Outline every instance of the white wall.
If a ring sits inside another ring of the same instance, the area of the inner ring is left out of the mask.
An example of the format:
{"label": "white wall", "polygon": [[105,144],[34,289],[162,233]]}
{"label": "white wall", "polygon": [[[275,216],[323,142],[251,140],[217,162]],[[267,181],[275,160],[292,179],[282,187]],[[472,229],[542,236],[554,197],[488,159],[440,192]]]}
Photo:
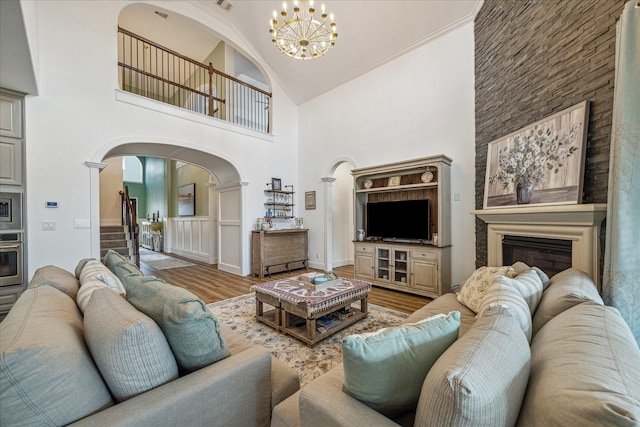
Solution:
{"label": "white wall", "polygon": [[332,243],[333,267],[353,264],[354,260],[353,242],[355,234],[353,220],[353,178],[350,172],[353,166],[344,161],[335,171],[333,176],[336,180],[332,185]]}
{"label": "white wall", "polygon": [[[28,261],[30,278],[37,268],[51,263],[72,271],[79,260],[91,255],[91,232],[100,224],[92,224],[92,229],[74,229],[74,219],[98,218],[96,212],[91,212],[92,198],[90,178],[91,170],[85,165],[85,161],[100,162],[110,149],[126,142],[146,142],[171,144],[207,152],[226,159],[238,169],[241,180],[246,182],[246,208],[243,214],[242,238],[244,251],[240,254],[245,274],[249,272],[250,231],[256,217],[262,214],[264,207],[264,184],[273,176],[282,178],[283,184],[298,183],[297,171],[298,151],[297,145],[298,125],[297,108],[277,84],[273,84],[273,126],[275,135],[266,137],[226,130],[225,126],[212,126],[213,121],[155,112],[151,101],[137,105],[117,100],[117,24],[119,11],[131,2],[125,1],[45,1],[29,2],[30,13],[25,15],[27,34],[37,36],[38,56],[36,60],[40,94],[26,99],[26,125],[27,201],[29,208],[27,219],[29,246]],[[190,2],[147,2],[172,10],[215,29],[242,49],[252,51],[221,21],[205,14]],[[56,221],[56,231],[42,231],[41,221]],[[59,201],[61,207],[55,210],[44,208],[44,200]]]}
{"label": "white wall", "polygon": [[[304,211],[305,226],[310,228],[310,256],[314,262],[325,252],[323,235],[324,219],[322,214],[324,204],[321,178],[326,176],[338,158],[352,158],[358,167],[368,166],[439,154],[444,154],[452,158],[452,281],[457,284],[474,270],[474,220],[470,213],[474,208],[474,132],[474,47],[473,24],[469,23],[311,101],[300,106],[300,144],[299,151],[301,196],[305,191],[316,190],[318,197],[316,211]],[[456,193],[460,195],[460,201],[453,201]]]}

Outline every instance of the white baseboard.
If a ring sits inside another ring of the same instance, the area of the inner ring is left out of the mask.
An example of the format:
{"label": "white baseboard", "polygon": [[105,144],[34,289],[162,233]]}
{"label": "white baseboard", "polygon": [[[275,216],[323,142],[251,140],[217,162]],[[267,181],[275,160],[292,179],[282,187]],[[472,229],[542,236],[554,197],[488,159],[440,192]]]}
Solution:
{"label": "white baseboard", "polygon": [[336,267],[341,267],[346,265],[350,265],[354,264],[354,260],[352,259],[345,259],[341,260],[333,261],[333,266]]}
{"label": "white baseboard", "polygon": [[240,267],[232,265],[220,263],[218,263],[218,269],[222,271],[223,271],[237,275],[242,276],[242,272]]}
{"label": "white baseboard", "polygon": [[176,249],[167,249],[166,252],[181,256],[182,257],[201,262],[207,264],[216,264],[216,262],[211,262],[210,259],[209,254],[205,254],[187,251]]}

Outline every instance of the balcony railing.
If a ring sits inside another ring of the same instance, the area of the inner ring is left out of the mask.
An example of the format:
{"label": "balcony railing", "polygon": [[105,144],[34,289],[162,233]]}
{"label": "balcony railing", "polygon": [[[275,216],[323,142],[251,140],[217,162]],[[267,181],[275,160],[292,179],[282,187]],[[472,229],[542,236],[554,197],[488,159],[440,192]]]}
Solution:
{"label": "balcony railing", "polygon": [[119,81],[121,89],[201,114],[213,117],[264,133],[270,133],[271,93],[244,82],[213,68],[212,64],[205,64],[192,59],[119,27],[118,32],[119,49],[118,53]]}

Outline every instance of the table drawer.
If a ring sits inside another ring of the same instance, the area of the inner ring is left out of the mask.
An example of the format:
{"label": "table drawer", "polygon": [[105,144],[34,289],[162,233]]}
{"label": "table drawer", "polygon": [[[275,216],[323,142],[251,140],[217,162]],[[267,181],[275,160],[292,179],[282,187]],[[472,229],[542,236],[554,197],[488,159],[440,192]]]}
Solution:
{"label": "table drawer", "polygon": [[371,245],[366,245],[356,244],[354,249],[355,249],[356,252],[361,252],[373,254],[375,251],[375,247]]}
{"label": "table drawer", "polygon": [[436,260],[437,258],[437,252],[433,251],[421,250],[414,250],[410,253],[414,259],[421,259]]}

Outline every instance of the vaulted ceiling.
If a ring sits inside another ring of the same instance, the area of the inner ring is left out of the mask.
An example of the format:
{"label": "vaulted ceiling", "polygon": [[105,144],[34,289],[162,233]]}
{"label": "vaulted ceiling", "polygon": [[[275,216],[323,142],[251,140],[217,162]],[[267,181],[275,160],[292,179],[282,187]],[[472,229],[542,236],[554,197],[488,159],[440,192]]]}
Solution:
{"label": "vaulted ceiling", "polygon": [[[192,0],[193,4],[203,11],[229,24],[240,38],[254,50],[246,53],[257,58],[296,104],[300,104],[320,95],[443,34],[471,21],[481,6],[483,0],[330,0],[325,2],[327,11],[333,13],[338,27],[339,36],[335,46],[325,57],[306,61],[294,60],[284,55],[273,45],[269,31],[269,22],[274,10],[280,10],[283,2],[268,0],[225,0],[224,4],[231,4],[229,11],[219,5],[217,0]],[[37,91],[34,78],[24,80],[26,76],[33,75],[31,64],[18,0],[2,0],[2,17],[0,35],[3,59],[13,57],[12,61],[0,60],[0,86],[33,94]],[[186,31],[171,31],[173,45],[183,44],[196,59],[199,51],[210,53],[216,38],[190,37]],[[149,22],[156,26],[160,39],[164,26],[185,25],[179,17],[169,15],[167,20],[147,9]],[[137,19],[138,25],[143,25],[143,20]],[[316,0],[316,7],[323,2]]]}

